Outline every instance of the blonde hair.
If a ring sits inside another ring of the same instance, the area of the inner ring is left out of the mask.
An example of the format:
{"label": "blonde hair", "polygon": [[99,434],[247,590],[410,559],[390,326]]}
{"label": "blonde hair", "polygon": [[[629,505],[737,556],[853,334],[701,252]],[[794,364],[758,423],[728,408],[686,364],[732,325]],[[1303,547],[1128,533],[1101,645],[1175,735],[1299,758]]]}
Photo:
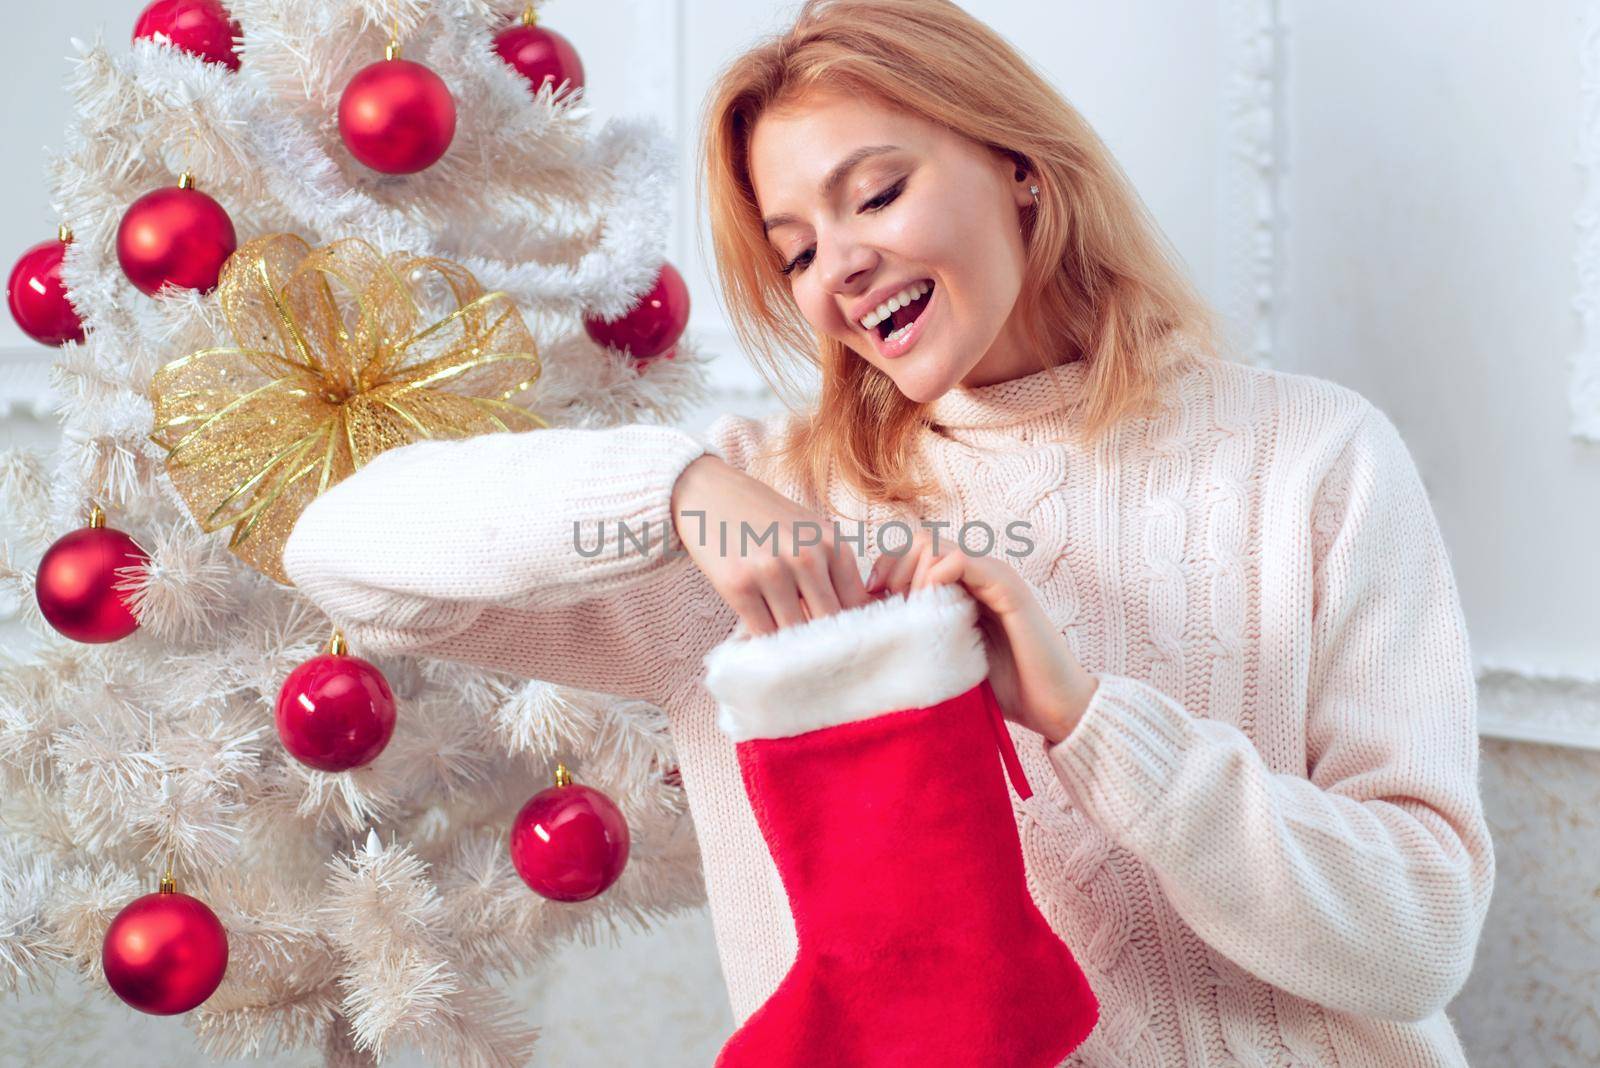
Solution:
{"label": "blonde hair", "polygon": [[934,488],[914,473],[927,406],[907,399],[888,376],[835,339],[814,334],[793,299],[777,253],[767,242],[749,171],[748,146],[756,121],[766,110],[800,108],[809,91],[845,92],[918,116],[1012,157],[1039,185],[1038,204],[1022,212],[1026,263],[1018,305],[1023,342],[1040,357],[1042,371],[1079,352],[1088,360],[1080,421],[1085,439],[1095,438],[1128,414],[1148,411],[1166,362],[1164,340],[1171,329],[1184,330],[1211,354],[1220,335],[1215,320],[1115,159],[1084,118],[998,34],[948,0],[806,0],[792,27],[737,56],[720,73],[705,103],[697,195],[708,216],[722,298],[738,339],[779,394],[793,384],[784,367],[796,354],[821,370],[821,394],[816,410],[773,448],[785,470],[821,493],[830,470],[869,501],[915,502]]}

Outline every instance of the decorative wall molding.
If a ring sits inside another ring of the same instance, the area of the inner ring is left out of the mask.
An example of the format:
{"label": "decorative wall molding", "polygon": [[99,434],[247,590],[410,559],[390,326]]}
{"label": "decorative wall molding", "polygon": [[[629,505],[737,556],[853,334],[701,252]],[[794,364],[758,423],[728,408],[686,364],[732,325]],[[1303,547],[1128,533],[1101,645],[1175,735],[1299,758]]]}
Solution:
{"label": "decorative wall molding", "polygon": [[691,240],[694,229],[691,200],[685,185],[693,180],[686,168],[693,158],[694,131],[691,127],[694,105],[688,94],[688,75],[684,58],[686,52],[687,0],[632,0],[629,4],[632,48],[627,80],[629,101],[658,101],[653,110],[677,150],[678,164],[671,204],[673,215],[666,257],[684,271],[694,255]]}
{"label": "decorative wall molding", "polygon": [[1600,677],[1584,678],[1578,676],[1542,673],[1538,669],[1484,665],[1478,676],[1479,698],[1479,732],[1481,736],[1595,750],[1600,750]]}
{"label": "decorative wall molding", "polygon": [[1579,348],[1571,360],[1570,399],[1571,435],[1600,444],[1600,2],[1593,0],[1584,4],[1580,14],[1579,57],[1581,98],[1577,161],[1584,185],[1575,219],[1577,232],[1576,259],[1578,290],[1573,301],[1581,322]]}
{"label": "decorative wall molding", "polygon": [[43,420],[51,416],[52,399],[49,383],[49,374],[55,351],[36,346],[28,348],[0,347],[0,419],[19,417]]}
{"label": "decorative wall molding", "polygon": [[1222,0],[1222,96],[1224,127],[1217,217],[1219,258],[1218,301],[1239,354],[1249,363],[1267,367],[1273,362],[1284,293],[1284,215],[1281,182],[1286,120],[1283,35],[1286,31],[1278,0]]}

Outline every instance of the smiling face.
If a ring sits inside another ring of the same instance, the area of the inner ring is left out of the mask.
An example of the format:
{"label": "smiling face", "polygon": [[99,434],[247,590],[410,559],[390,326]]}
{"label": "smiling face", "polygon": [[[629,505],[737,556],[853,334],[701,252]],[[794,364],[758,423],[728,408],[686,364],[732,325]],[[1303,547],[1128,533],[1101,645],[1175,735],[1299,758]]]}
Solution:
{"label": "smiling face", "polygon": [[[1038,358],[1020,351],[1015,310],[1025,263],[1020,211],[1034,201],[1011,158],[925,120],[865,100],[832,95],[813,95],[794,108],[763,113],[752,132],[749,151],[751,178],[770,241],[785,266],[794,300],[811,326],[881,369],[911,401],[926,404],[959,383],[973,387],[1005,380],[1040,369]],[[914,316],[915,321],[887,341],[882,337]],[[831,187],[828,178],[854,160]],[[893,309],[895,295],[908,300],[905,308]]]}

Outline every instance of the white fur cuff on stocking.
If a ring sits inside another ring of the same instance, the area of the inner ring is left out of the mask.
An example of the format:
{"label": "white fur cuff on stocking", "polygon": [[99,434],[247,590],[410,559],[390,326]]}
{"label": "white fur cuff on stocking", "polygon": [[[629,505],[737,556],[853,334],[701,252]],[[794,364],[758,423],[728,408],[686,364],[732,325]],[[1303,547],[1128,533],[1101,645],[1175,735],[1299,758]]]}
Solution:
{"label": "white fur cuff on stocking", "polygon": [[718,727],[734,741],[786,737],[904,709],[930,706],[958,695],[978,684],[987,675],[987,661],[977,620],[977,604],[958,583],[923,588],[756,637],[728,639],[705,655],[705,685],[719,703]]}

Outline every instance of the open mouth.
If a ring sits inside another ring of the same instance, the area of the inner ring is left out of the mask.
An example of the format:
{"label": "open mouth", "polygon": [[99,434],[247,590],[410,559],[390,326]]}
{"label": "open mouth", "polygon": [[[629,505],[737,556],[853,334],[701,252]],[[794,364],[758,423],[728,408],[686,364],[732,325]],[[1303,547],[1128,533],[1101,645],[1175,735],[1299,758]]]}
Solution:
{"label": "open mouth", "polygon": [[878,323],[875,328],[880,339],[891,343],[904,335],[927,307],[935,288],[931,279],[926,281],[927,288],[925,292],[910,303],[895,310],[886,318]]}

